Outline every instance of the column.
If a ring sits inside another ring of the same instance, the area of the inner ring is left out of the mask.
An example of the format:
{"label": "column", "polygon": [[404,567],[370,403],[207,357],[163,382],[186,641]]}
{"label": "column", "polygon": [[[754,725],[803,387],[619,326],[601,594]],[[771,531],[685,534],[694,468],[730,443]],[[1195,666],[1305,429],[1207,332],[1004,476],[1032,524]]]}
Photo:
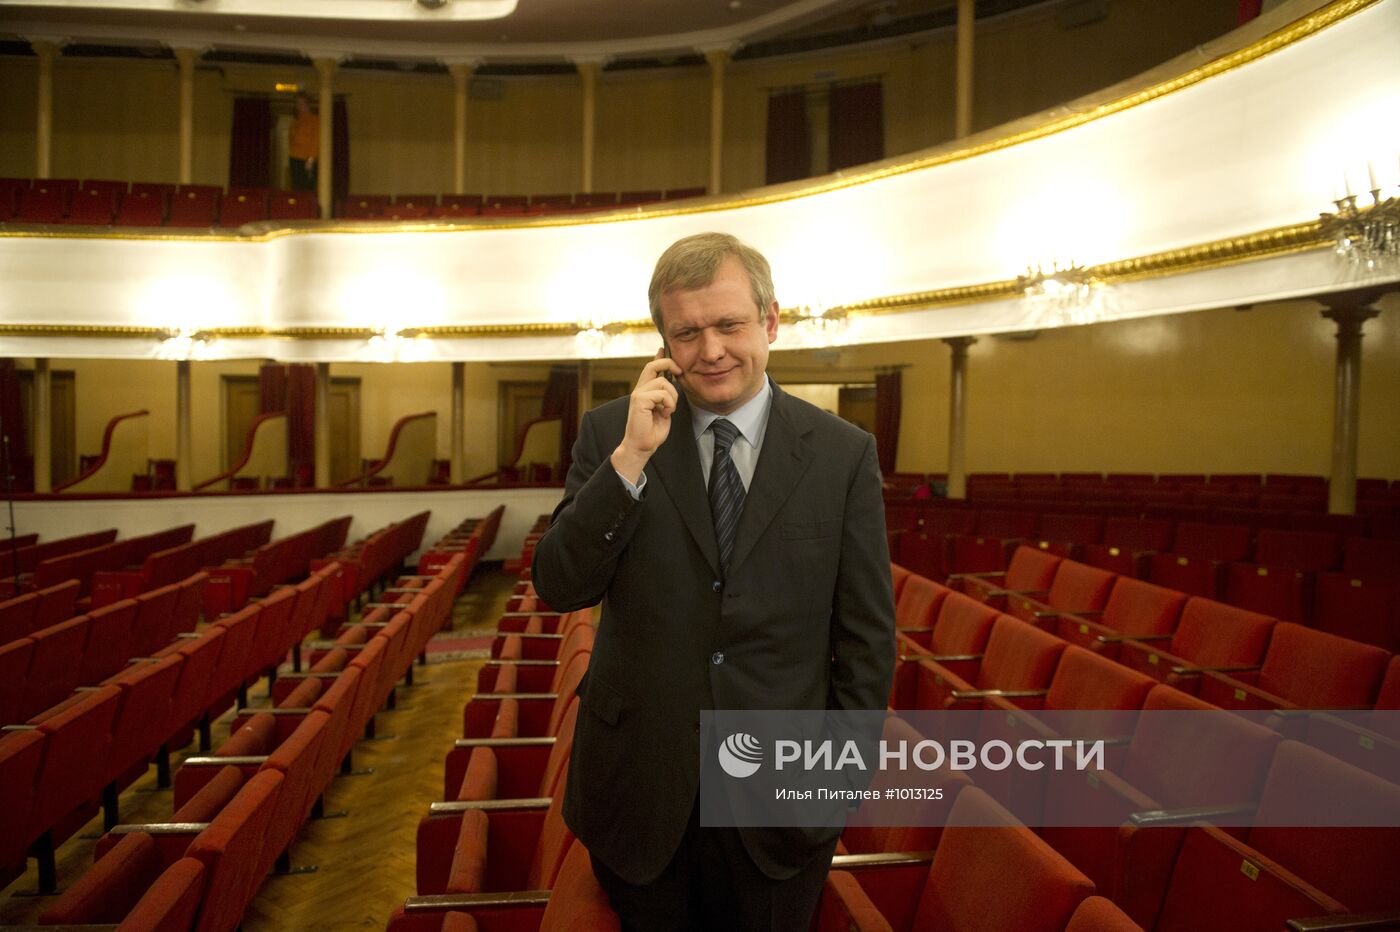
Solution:
{"label": "column", "polygon": [[972,130],[974,28],[975,22],[975,0],[958,0],[956,35],[956,91],[955,134],[958,139],[969,135]]}
{"label": "column", "polygon": [[36,151],[35,176],[42,179],[51,177],[51,161],[53,98],[53,80],[54,64],[59,53],[60,41],[48,39],[29,39],[30,43],[38,59],[39,65],[36,100]]}
{"label": "column", "polygon": [[583,359],[578,362],[578,409],[577,414],[580,424],[585,413],[592,409],[593,405],[592,378],[591,360]]}
{"label": "column", "polygon": [[1359,421],[1361,348],[1362,332],[1365,321],[1378,315],[1378,310],[1368,305],[1380,295],[1372,293],[1342,295],[1324,300],[1329,309],[1321,314],[1337,324],[1332,453],[1329,483],[1329,513],[1350,515],[1355,513]]}
{"label": "column", "polygon": [[722,186],[722,168],[724,109],[724,89],[725,69],[731,53],[731,48],[722,48],[702,51],[710,68],[711,89],[710,112],[710,141],[708,193],[718,195]]}
{"label": "column", "polygon": [[965,499],[967,482],[965,450],[966,420],[966,377],[968,349],[977,340],[971,336],[944,339],[951,349],[950,408],[949,425],[947,497],[951,499]]}
{"label": "column", "polygon": [[466,123],[469,81],[474,68],[474,63],[457,62],[449,64],[448,69],[454,84],[454,193],[461,194],[466,193]]}
{"label": "column", "polygon": [[50,362],[47,358],[35,358],[34,365],[33,396],[34,482],[34,492],[45,493],[52,491],[52,406]]}
{"label": "column", "polygon": [[465,381],[464,362],[454,361],[452,365],[450,472],[450,484],[459,486],[465,479]]}
{"label": "column", "polygon": [[596,85],[602,62],[596,59],[576,59],[575,61],[582,83],[582,154],[581,191],[588,194],[593,191],[596,111]]}
{"label": "column", "polygon": [[192,418],[191,395],[191,361],[180,359],[177,363],[176,396],[176,464],[175,468],[176,490],[189,492],[192,488]]}
{"label": "column", "polygon": [[[319,152],[317,159],[317,194],[320,205],[321,219],[330,219],[333,215],[333,179],[334,167],[333,154],[334,78],[338,59],[317,57],[312,61],[319,75],[319,125],[320,129]],[[321,468],[319,458],[317,465],[318,475]]]}
{"label": "column", "polygon": [[330,377],[329,363],[316,363],[315,373],[314,426],[315,486],[323,489],[330,487],[331,471],[331,443],[329,407]]}
{"label": "column", "polygon": [[173,52],[177,60],[179,69],[179,171],[178,180],[180,184],[192,184],[193,144],[194,73],[196,64],[202,54],[202,50],[193,48],[174,48]]}

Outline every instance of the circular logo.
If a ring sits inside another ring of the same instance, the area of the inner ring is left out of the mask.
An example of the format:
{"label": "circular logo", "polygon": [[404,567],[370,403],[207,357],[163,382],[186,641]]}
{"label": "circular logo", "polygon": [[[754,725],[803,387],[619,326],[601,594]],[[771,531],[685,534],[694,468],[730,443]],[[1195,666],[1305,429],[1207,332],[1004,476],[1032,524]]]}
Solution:
{"label": "circular logo", "polygon": [[758,770],[762,762],[762,747],[757,739],[746,733],[734,733],[719,746],[718,757],[722,769],[731,777],[744,778],[751,776]]}

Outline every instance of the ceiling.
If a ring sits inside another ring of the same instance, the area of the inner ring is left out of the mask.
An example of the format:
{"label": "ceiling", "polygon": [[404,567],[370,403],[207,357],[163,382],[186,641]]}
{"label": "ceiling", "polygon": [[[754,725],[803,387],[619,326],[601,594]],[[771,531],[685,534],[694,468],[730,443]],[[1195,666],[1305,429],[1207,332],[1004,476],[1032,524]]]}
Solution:
{"label": "ceiling", "polygon": [[0,0],[0,31],[21,36],[52,36],[76,42],[161,42],[165,45],[449,61],[563,60],[685,53],[715,49],[733,50],[745,44],[829,29],[846,31],[863,23],[879,29],[897,18],[949,10],[957,0],[296,0],[48,0]]}

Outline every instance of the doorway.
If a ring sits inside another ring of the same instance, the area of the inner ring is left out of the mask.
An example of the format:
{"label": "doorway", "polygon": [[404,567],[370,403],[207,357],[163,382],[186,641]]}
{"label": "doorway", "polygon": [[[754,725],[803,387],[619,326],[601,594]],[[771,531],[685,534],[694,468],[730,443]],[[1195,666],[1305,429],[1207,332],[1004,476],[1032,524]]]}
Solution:
{"label": "doorway", "polygon": [[[330,480],[333,485],[361,474],[360,377],[331,377],[328,402],[331,442]],[[223,379],[224,403],[224,423],[222,460],[225,469],[231,468],[240,458],[246,445],[249,427],[261,413],[261,390],[258,376],[226,375]]]}
{"label": "doorway", "polygon": [[[76,429],[76,383],[74,371],[50,369],[50,384],[51,488],[73,479],[77,474]],[[27,413],[25,428],[28,450],[34,451],[33,394],[34,374],[32,370],[18,370],[21,410]]]}

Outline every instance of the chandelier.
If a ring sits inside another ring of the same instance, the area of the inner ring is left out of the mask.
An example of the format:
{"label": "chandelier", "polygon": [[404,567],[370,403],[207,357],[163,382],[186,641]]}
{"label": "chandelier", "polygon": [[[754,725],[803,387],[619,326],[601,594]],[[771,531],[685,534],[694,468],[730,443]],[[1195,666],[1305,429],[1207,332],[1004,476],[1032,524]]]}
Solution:
{"label": "chandelier", "polygon": [[1321,230],[1333,242],[1336,253],[1359,271],[1370,272],[1392,271],[1400,267],[1400,196],[1383,197],[1384,188],[1379,184],[1373,165],[1368,163],[1370,204],[1361,203],[1363,196],[1352,193],[1349,181],[1345,186],[1345,192],[1334,199],[1335,211],[1320,214]]}
{"label": "chandelier", "polygon": [[1028,267],[1026,273],[1018,277],[1017,282],[1026,300],[1041,314],[1071,323],[1086,323],[1096,318],[1095,300],[1100,284],[1088,269],[1073,262],[1062,268],[1057,260],[1048,273],[1040,266]]}

